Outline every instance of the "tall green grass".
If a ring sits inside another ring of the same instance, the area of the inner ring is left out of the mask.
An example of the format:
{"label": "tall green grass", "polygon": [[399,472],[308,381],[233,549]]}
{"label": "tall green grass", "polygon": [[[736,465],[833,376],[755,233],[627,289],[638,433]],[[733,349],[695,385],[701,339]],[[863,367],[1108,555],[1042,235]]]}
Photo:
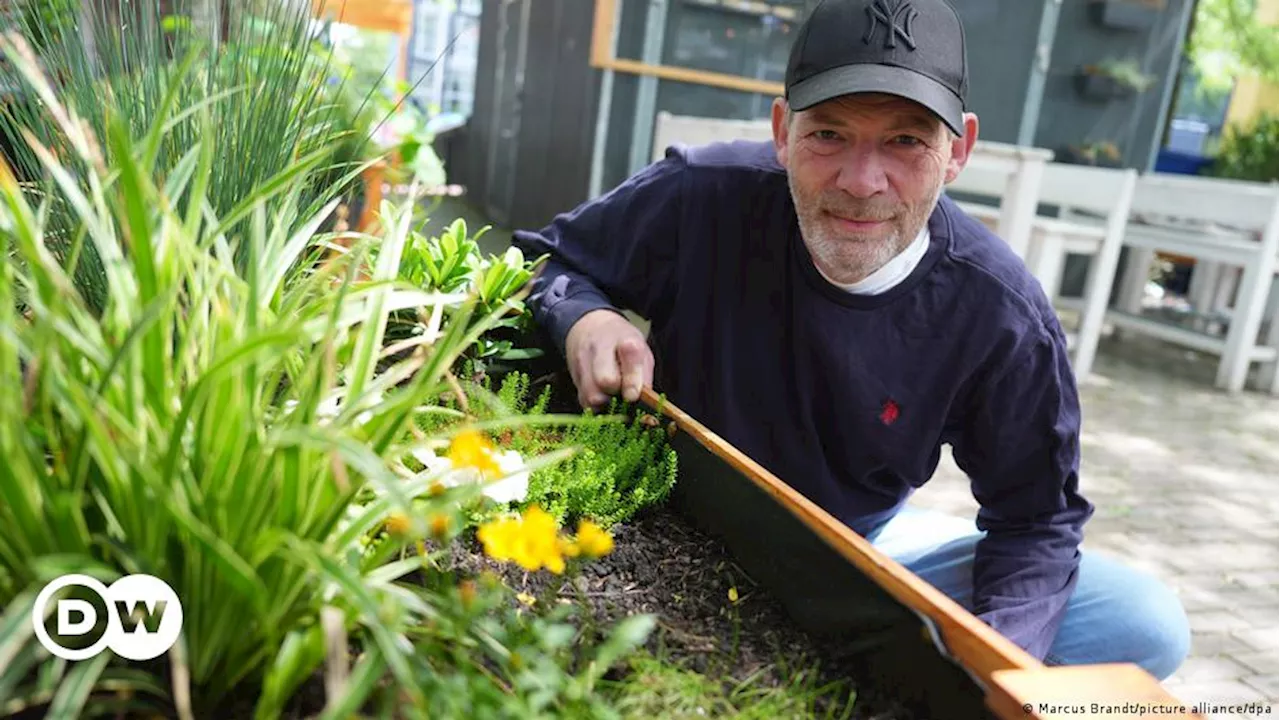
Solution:
{"label": "tall green grass", "polygon": [[[234,196],[225,179],[245,146],[216,126],[226,115],[211,97],[184,107],[182,90],[205,76],[189,55],[154,93],[149,124],[118,114],[91,121],[62,99],[19,38],[6,35],[0,49],[57,125],[55,133],[21,132],[46,185],[23,185],[0,164],[0,249],[10,261],[0,266],[0,502],[0,713],[51,704],[73,716],[93,714],[93,688],[129,687],[188,718],[251,689],[258,717],[277,717],[303,681],[325,662],[334,662],[334,637],[359,636],[362,652],[351,683],[388,673],[407,701],[425,707],[406,628],[433,615],[429,600],[396,584],[421,561],[367,550],[363,541],[394,509],[407,513],[420,537],[433,503],[446,513],[479,489],[459,488],[437,497],[426,491],[434,479],[407,469],[403,461],[415,449],[446,445],[457,421],[424,435],[412,426],[419,415],[446,412],[437,401],[453,385],[449,369],[505,311],[504,307],[474,322],[475,297],[423,292],[396,280],[413,208],[383,205],[384,238],[357,236],[349,251],[316,231],[337,201],[310,212],[306,159],[292,155],[267,182]],[[31,614],[35,595],[47,580],[66,572],[90,573],[108,582],[127,573],[149,573],[168,581],[183,602],[185,621],[178,645],[157,665],[142,667],[99,658],[71,665],[54,659],[34,641]],[[398,310],[452,307],[439,337],[380,369],[387,318]],[[100,306],[72,278],[90,249],[102,263]],[[51,212],[61,202],[67,214],[55,228]]]}
{"label": "tall green grass", "polygon": [[[257,192],[278,186],[287,176],[300,175],[294,220],[308,219],[334,197],[346,192],[361,168],[350,158],[362,157],[367,137],[355,137],[353,112],[364,112],[338,101],[328,84],[332,73],[324,54],[316,53],[310,2],[288,0],[223,2],[218,0],[103,0],[82,3],[66,0],[16,0],[17,29],[34,47],[37,60],[47,70],[63,106],[77,114],[88,127],[87,138],[105,138],[114,123],[136,142],[162,119],[171,125],[159,136],[147,165],[159,178],[182,172],[194,142],[206,136],[217,151],[201,192],[176,195],[170,198],[181,215],[198,196],[220,218],[239,218]],[[0,129],[15,148],[16,174],[32,181],[45,177],[46,166],[23,139],[28,132],[59,158],[65,170],[84,182],[91,171],[71,146],[51,108],[21,91],[13,102],[0,105]],[[105,300],[106,271],[91,244],[79,260],[77,282],[96,306]],[[51,229],[57,234],[51,250],[65,260],[72,240],[63,237],[79,216],[56,186],[49,209]],[[242,268],[247,256],[239,241],[247,226],[234,222],[227,235]],[[111,165],[117,148],[108,142],[97,149]],[[274,216],[279,196],[268,193],[263,203]],[[189,111],[204,104],[210,122],[196,112],[173,112],[173,107]],[[13,68],[1,68],[9,81],[15,80]]]}

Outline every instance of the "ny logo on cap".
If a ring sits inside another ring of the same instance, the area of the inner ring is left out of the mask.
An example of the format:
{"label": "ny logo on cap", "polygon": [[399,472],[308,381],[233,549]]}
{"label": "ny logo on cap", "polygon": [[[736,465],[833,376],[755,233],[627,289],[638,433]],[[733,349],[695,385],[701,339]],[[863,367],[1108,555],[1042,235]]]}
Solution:
{"label": "ny logo on cap", "polygon": [[895,49],[896,39],[900,37],[909,49],[916,50],[916,45],[911,30],[912,22],[920,13],[905,0],[876,0],[866,8],[869,24],[863,39],[863,43],[870,44],[879,24],[883,23],[886,30],[885,49]]}

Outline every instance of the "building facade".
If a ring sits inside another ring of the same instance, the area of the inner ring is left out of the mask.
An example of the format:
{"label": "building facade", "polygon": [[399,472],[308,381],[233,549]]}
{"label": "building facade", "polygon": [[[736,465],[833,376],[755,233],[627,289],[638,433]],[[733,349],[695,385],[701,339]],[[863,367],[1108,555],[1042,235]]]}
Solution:
{"label": "building facade", "polygon": [[[538,226],[587,199],[610,189],[652,158],[653,122],[658,112],[738,119],[767,119],[772,100],[780,91],[792,37],[816,0],[483,0],[479,30],[475,104],[464,131],[448,139],[452,175],[495,221],[517,227]],[[970,109],[979,114],[982,138],[1049,148],[1065,160],[1150,169],[1161,145],[1193,0],[951,0],[965,25],[970,69]]]}

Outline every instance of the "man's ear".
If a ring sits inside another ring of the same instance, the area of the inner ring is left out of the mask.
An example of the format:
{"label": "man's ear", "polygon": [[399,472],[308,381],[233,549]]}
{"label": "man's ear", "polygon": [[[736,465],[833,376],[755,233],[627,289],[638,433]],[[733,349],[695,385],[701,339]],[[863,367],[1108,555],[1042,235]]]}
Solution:
{"label": "man's ear", "polygon": [[783,166],[787,167],[787,143],[789,135],[789,126],[786,100],[779,97],[774,100],[772,107],[772,125],[775,149],[779,163]]}
{"label": "man's ear", "polygon": [[963,119],[965,133],[963,137],[953,137],[951,143],[951,152],[944,181],[949,184],[956,178],[967,163],[978,137],[979,124],[977,116],[973,113],[965,113]]}

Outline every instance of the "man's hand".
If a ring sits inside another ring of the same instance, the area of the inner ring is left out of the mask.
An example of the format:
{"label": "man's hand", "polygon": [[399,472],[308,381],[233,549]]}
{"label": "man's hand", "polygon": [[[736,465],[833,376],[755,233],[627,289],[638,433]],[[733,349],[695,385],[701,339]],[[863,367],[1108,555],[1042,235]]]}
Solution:
{"label": "man's hand", "polygon": [[571,328],[566,338],[566,361],[578,391],[579,404],[584,408],[598,409],[606,404],[611,396],[621,393],[626,402],[636,402],[643,386],[651,386],[653,381],[654,359],[642,333],[623,316],[611,310],[601,309],[585,313]]}

